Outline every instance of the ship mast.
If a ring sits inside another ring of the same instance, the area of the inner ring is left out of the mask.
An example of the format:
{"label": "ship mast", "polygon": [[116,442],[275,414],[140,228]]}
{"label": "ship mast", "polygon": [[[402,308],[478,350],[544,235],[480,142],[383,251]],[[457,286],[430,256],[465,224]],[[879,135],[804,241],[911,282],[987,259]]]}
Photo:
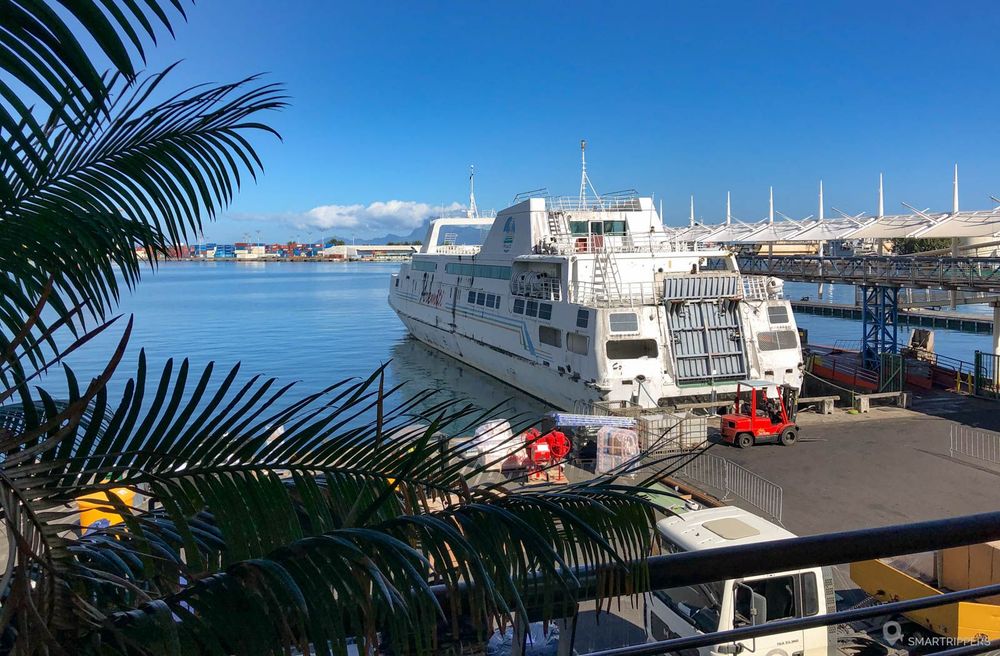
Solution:
{"label": "ship mast", "polygon": [[586,140],[581,140],[581,179],[579,197],[579,208],[584,210],[587,206],[587,189],[589,187],[599,205],[603,206],[600,197],[589,178],[586,169],[586,161],[585,156]]}
{"label": "ship mast", "polygon": [[478,209],[476,203],[474,191],[474,165],[470,165],[470,174],[469,178],[470,186],[470,194],[469,207],[467,211],[467,218],[478,218]]}

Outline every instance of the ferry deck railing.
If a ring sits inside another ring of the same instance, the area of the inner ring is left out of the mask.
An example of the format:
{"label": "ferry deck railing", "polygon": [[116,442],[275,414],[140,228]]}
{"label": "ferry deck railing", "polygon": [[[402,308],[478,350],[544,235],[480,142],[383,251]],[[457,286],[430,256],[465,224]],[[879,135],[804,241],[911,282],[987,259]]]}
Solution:
{"label": "ferry deck railing", "polygon": [[444,244],[435,247],[435,253],[438,254],[463,255],[477,255],[482,247],[478,245],[466,245]]}
{"label": "ferry deck railing", "polygon": [[551,235],[537,244],[535,250],[540,253],[577,254],[602,254],[652,253],[693,251],[718,252],[710,249],[690,249],[674,240],[667,233],[655,232],[623,235],[617,234],[589,235],[562,234]]}
{"label": "ferry deck railing", "polygon": [[571,293],[570,299],[576,303],[593,307],[631,307],[647,305],[654,305],[662,301],[663,295],[662,285],[658,286],[652,281],[640,282],[596,283],[586,282],[574,282],[570,288]]}
{"label": "ferry deck railing", "polygon": [[551,196],[542,194],[545,199],[547,211],[594,211],[598,212],[619,211],[641,211],[641,206],[638,194],[635,190],[624,190],[596,196],[588,195],[582,198],[578,196]]}
{"label": "ferry deck railing", "polygon": [[[662,281],[618,282],[606,281],[601,283],[585,282],[575,282],[570,285],[569,301],[577,303],[597,307],[633,307],[647,305],[656,305],[664,300],[664,285]],[[781,292],[767,290],[765,276],[741,276],[741,287],[744,299],[751,300],[781,299]]]}
{"label": "ferry deck railing", "polygon": [[[572,654],[572,640],[579,604],[617,594],[642,594],[650,591],[736,579],[779,572],[838,565],[978,544],[1000,539],[1000,511],[945,519],[809,536],[649,557],[645,562],[649,575],[640,579],[608,576],[614,571],[623,571],[620,566],[579,566],[571,568],[577,585],[572,592],[530,583],[522,595],[524,615],[514,619],[520,644],[515,641],[513,654],[523,655],[526,632],[522,620],[534,621],[562,617],[563,630],[571,637],[565,644],[560,640],[560,656]],[[591,653],[591,656],[654,656],[762,637],[808,628],[831,626],[978,599],[1000,593],[1000,583],[867,607],[772,622],[724,631],[638,644]],[[454,586],[439,584],[433,588],[441,608],[461,607],[469,592],[469,584]],[[986,653],[1000,648],[1000,640],[979,642],[937,652],[949,656]]]}
{"label": "ferry deck railing", "polygon": [[518,297],[555,301],[563,300],[562,285],[559,280],[546,278],[541,280],[526,280],[512,279],[510,283],[511,294]]}

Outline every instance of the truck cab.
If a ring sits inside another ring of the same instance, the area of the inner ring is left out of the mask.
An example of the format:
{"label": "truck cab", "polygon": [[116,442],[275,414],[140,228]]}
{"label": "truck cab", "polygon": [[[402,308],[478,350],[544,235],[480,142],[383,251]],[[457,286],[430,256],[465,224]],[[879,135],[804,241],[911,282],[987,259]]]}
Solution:
{"label": "truck cab", "polygon": [[[647,599],[645,618],[647,636],[652,641],[710,633],[795,618],[812,616],[835,611],[835,599],[831,572],[826,568],[810,568],[652,591]],[[792,538],[796,536],[783,528],[740,508],[722,507],[687,512],[661,520],[657,525],[658,539],[663,553],[679,553]],[[817,627],[679,652],[684,656],[701,656],[744,653],[762,656],[781,654],[789,656],[825,656],[838,653],[833,627]]]}

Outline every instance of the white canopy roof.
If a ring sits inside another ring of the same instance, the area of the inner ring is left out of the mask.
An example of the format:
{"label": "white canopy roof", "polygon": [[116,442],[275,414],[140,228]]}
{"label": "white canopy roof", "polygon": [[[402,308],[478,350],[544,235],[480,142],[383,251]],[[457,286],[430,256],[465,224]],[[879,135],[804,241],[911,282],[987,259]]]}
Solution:
{"label": "white canopy roof", "polygon": [[753,223],[734,222],[730,224],[721,223],[712,225],[702,224],[667,229],[673,239],[706,243],[756,243],[832,241],[846,239],[895,239],[911,237],[937,238],[1000,237],[1000,208],[989,210],[949,213],[916,212],[903,215],[890,215],[879,218],[861,216],[819,221],[815,219],[798,220],[784,219],[770,223],[766,220]]}
{"label": "white canopy roof", "polygon": [[962,213],[940,221],[922,231],[918,236],[928,238],[957,237],[971,237],[1000,236],[1000,209],[990,211]]}

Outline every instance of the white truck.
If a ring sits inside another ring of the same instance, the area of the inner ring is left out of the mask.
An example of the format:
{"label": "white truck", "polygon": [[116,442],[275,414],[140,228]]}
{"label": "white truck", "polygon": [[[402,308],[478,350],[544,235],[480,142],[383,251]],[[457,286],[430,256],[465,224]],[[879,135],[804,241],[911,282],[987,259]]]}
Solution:
{"label": "white truck", "polygon": [[[835,611],[836,605],[832,576],[829,568],[811,568],[653,591],[647,601],[645,617],[647,634],[652,641],[710,633],[782,620],[812,616]],[[660,520],[656,526],[663,553],[687,552],[791,538],[796,537],[787,530],[749,512],[735,507],[721,507],[686,512]],[[825,656],[838,653],[835,627],[818,627],[678,652],[683,656],[700,656],[744,653],[759,656]]]}

